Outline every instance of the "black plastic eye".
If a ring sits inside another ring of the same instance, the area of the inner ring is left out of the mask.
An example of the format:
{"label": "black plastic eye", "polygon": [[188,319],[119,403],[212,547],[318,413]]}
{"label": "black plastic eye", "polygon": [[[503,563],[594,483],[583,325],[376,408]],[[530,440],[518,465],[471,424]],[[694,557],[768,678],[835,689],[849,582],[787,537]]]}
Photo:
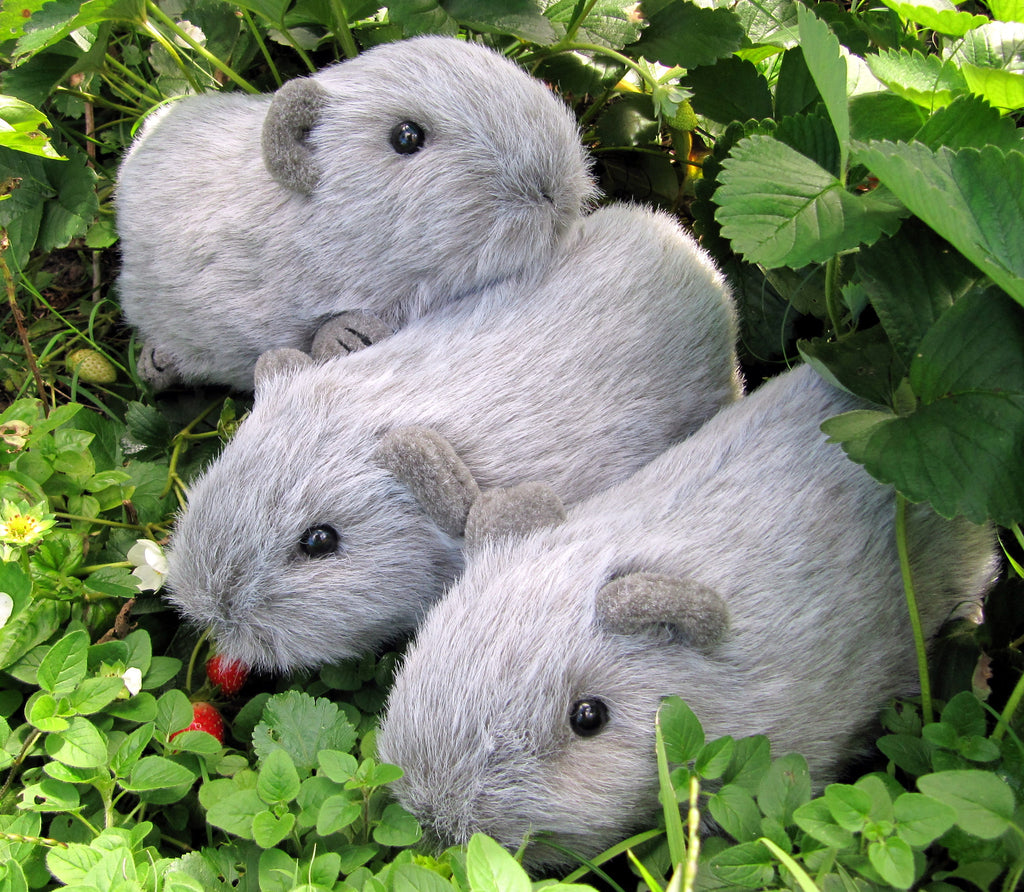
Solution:
{"label": "black plastic eye", "polygon": [[411,154],[420,150],[425,143],[426,136],[422,126],[410,121],[405,121],[396,125],[392,130],[390,136],[390,144],[398,154]]}
{"label": "black plastic eye", "polygon": [[608,721],[608,709],[605,703],[596,697],[580,700],[573,704],[570,713],[570,725],[572,729],[578,736],[587,737],[597,734]]}
{"label": "black plastic eye", "polygon": [[303,553],[312,558],[319,558],[328,556],[336,553],[340,539],[334,528],[328,525],[320,525],[306,530],[299,539],[299,547]]}

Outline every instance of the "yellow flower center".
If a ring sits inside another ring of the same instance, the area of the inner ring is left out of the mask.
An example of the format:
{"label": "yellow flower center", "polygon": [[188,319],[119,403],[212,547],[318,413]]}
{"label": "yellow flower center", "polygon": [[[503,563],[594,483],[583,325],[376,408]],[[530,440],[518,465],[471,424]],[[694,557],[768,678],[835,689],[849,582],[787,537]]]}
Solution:
{"label": "yellow flower center", "polygon": [[28,515],[16,514],[0,525],[0,537],[6,542],[16,545],[28,544],[38,537],[46,529],[38,519]]}

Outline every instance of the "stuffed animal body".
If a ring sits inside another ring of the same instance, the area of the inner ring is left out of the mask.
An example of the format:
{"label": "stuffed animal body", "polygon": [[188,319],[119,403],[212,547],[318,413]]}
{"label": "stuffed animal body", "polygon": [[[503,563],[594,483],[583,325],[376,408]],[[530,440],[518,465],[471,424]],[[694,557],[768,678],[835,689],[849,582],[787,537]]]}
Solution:
{"label": "stuffed animal body", "polygon": [[180,381],[221,383],[251,391],[256,357],[275,346],[310,350],[315,333],[325,322],[349,310],[372,315],[389,331],[445,303],[468,298],[541,266],[593,196],[594,188],[573,115],[549,89],[499,54],[480,46],[448,38],[426,37],[381,46],[285,85],[273,95],[209,94],[187,97],[152,116],[121,166],[117,188],[117,220],[123,260],[118,289],[125,318],[146,341],[139,369],[160,388]]}
{"label": "stuffed animal body", "polygon": [[[379,755],[406,772],[393,786],[398,797],[441,845],[464,842],[481,830],[514,850],[529,836],[524,863],[536,867],[563,864],[565,856],[542,843],[547,838],[587,857],[656,822],[659,811],[654,733],[656,711],[665,695],[681,695],[703,723],[708,739],[766,734],[776,754],[802,752],[818,789],[834,778],[837,767],[864,743],[863,732],[889,698],[916,691],[915,653],[894,538],[894,496],[819,432],[821,420],[859,405],[804,366],[765,384],[622,483],[571,508],[562,525],[468,548],[465,574],[424,619],[398,673],[378,740]],[[908,510],[910,555],[924,629],[929,636],[963,603],[975,604],[994,574],[992,531],[957,520],[949,522],[919,505]]]}
{"label": "stuffed animal body", "polygon": [[[253,411],[194,487],[171,542],[169,596],[190,621],[212,628],[222,652],[256,666],[291,669],[357,656],[411,629],[461,569],[467,505],[482,491],[545,480],[569,504],[621,480],[740,395],[736,362],[734,310],[721,274],[670,217],[653,211],[614,204],[585,217],[562,242],[559,254],[524,288],[518,283],[497,284],[475,300],[451,304],[408,324],[393,336],[357,353],[281,373],[260,374]],[[446,448],[430,437],[444,438],[457,455],[435,489],[394,473],[404,463],[402,444],[429,457]],[[450,509],[446,493],[451,493],[467,502]]]}

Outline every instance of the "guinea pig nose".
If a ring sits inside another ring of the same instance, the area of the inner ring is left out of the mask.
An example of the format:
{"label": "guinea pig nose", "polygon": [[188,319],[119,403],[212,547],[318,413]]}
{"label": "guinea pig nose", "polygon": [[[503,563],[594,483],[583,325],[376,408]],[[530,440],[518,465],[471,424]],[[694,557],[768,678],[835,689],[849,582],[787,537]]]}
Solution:
{"label": "guinea pig nose", "polygon": [[299,549],[308,556],[314,558],[324,557],[335,553],[338,547],[339,537],[334,528],[329,525],[320,525],[307,529],[299,539]]}
{"label": "guinea pig nose", "polygon": [[608,709],[604,701],[598,698],[587,698],[574,703],[570,712],[570,725],[572,729],[578,736],[587,737],[597,734],[608,721]]}

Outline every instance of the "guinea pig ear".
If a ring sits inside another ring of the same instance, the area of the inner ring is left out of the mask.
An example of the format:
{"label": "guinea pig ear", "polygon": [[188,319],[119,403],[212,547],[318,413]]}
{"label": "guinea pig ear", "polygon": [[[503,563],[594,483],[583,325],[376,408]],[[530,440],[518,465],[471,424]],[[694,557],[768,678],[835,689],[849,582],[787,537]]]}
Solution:
{"label": "guinea pig ear", "polygon": [[445,532],[454,537],[461,537],[465,531],[467,517],[471,507],[480,495],[480,490],[472,474],[447,440],[433,430],[416,427],[407,427],[390,431],[382,437],[374,452],[374,461],[408,486],[425,512]]}
{"label": "guinea pig ear", "polygon": [[678,632],[687,644],[699,649],[709,649],[720,642],[726,634],[729,624],[728,608],[721,596],[714,590],[693,580],[646,572],[634,572],[611,580],[598,591],[596,604],[597,616],[603,627],[609,631],[622,634],[634,634],[651,625],[668,625]]}
{"label": "guinea pig ear", "polygon": [[287,82],[275,93],[264,121],[262,132],[262,150],[265,166],[273,178],[282,185],[299,193],[308,195],[314,191],[320,179],[321,171],[308,142],[309,133],[318,122],[327,101],[328,93],[315,81],[306,77]]}
{"label": "guinea pig ear", "polygon": [[301,351],[291,348],[278,348],[264,352],[258,357],[254,369],[254,383],[257,394],[263,385],[273,377],[295,371],[313,364],[313,359]]}
{"label": "guinea pig ear", "polygon": [[471,550],[485,541],[510,536],[523,536],[538,528],[558,525],[565,520],[566,514],[562,501],[551,487],[542,483],[532,482],[483,492],[470,508],[465,530],[466,548]]}

